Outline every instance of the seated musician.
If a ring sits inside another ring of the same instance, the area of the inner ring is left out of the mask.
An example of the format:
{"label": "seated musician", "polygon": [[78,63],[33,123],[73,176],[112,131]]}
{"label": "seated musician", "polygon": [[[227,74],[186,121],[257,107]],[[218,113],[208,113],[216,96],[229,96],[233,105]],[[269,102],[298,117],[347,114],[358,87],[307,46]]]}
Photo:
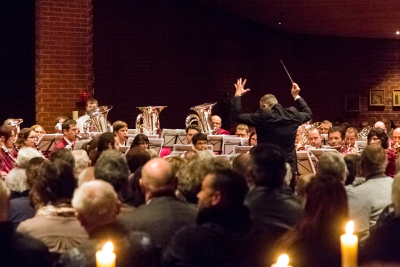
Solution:
{"label": "seated musician", "polygon": [[188,145],[192,144],[192,139],[195,134],[200,133],[202,132],[199,126],[195,125],[189,125],[186,129],[186,140]]}
{"label": "seated musician", "polygon": [[371,129],[371,130],[368,135],[367,140],[367,144],[370,145],[381,147],[386,150],[387,158],[387,164],[385,172],[385,175],[393,178],[395,174],[396,168],[396,158],[395,154],[391,148],[389,148],[389,146],[388,137],[386,133],[383,129],[378,127],[378,128]]}
{"label": "seated musician", "polygon": [[147,151],[149,147],[149,141],[148,137],[144,134],[137,134],[134,139],[131,145],[131,149],[132,148],[139,146],[146,150]]}
{"label": "seated musician", "polygon": [[343,128],[339,126],[334,126],[330,128],[328,135],[328,142],[332,149],[335,149],[340,153],[344,155],[347,155],[347,151],[348,152],[344,144],[345,132]]}
{"label": "seated musician", "polygon": [[252,131],[250,134],[248,144],[249,142],[249,146],[257,146],[257,135],[255,131]]}
{"label": "seated musician", "polygon": [[229,132],[221,128],[222,122],[220,117],[216,115],[212,116],[212,125],[214,129],[213,132],[214,135],[229,135]]}
{"label": "seated musician", "polygon": [[332,123],[330,121],[326,120],[325,120],[321,122],[321,125],[319,129],[321,134],[328,134],[330,129],[332,128]]}
{"label": "seated musician", "polygon": [[62,131],[64,135],[64,138],[56,144],[56,149],[64,148],[73,150],[77,139],[77,135],[79,134],[79,130],[77,126],[77,122],[74,120],[65,120],[62,124]]}
{"label": "seated musician", "polygon": [[128,124],[122,121],[117,121],[113,123],[112,127],[113,131],[116,135],[118,137],[120,146],[127,146],[128,134]]}
{"label": "seated musician", "polygon": [[[77,123],[79,131],[82,133],[84,132],[83,126],[84,124],[90,117],[89,115],[85,114],[77,119]],[[94,108],[97,108],[98,106],[98,102],[96,99],[92,98],[88,100],[86,104],[86,111],[88,111]]]}
{"label": "seated musician", "polygon": [[357,138],[358,130],[353,127],[348,127],[345,134],[345,144],[348,151],[348,154],[357,154],[357,152],[355,148],[355,142]]}
{"label": "seated musician", "polygon": [[193,136],[193,147],[198,151],[203,151],[207,150],[207,135],[203,133],[198,133]]}
{"label": "seated musician", "polygon": [[321,149],[322,147],[322,141],[321,136],[319,130],[315,127],[311,127],[308,132],[308,142],[310,146],[310,148],[315,149]]}
{"label": "seated musician", "polygon": [[35,132],[38,138],[39,140],[40,138],[43,134],[47,134],[46,133],[44,129],[41,125],[33,125],[31,128],[31,130]]}
{"label": "seated musician", "polygon": [[[380,121],[377,121],[374,126],[375,130],[377,128],[383,129],[387,136],[387,129],[384,122]],[[388,136],[389,148],[391,148],[392,147],[394,143],[392,139]]]}
{"label": "seated musician", "polygon": [[68,117],[64,116],[58,116],[55,120],[55,129],[56,133],[62,133],[60,134],[64,133],[62,131],[62,124],[64,121],[69,119]]}
{"label": "seated musician", "polygon": [[16,144],[18,150],[22,148],[23,147],[30,147],[36,149],[37,149],[36,144],[36,143],[38,139],[36,132],[34,131],[30,128],[23,128],[18,135],[18,137],[15,143],[15,146]]}
{"label": "seated musician", "polygon": [[236,137],[247,138],[249,137],[249,129],[247,125],[243,124],[239,124],[236,128],[236,133],[235,131]]}
{"label": "seated musician", "polygon": [[1,155],[1,166],[0,170],[1,174],[4,180],[6,176],[16,165],[16,161],[18,153],[17,149],[15,148],[14,144],[16,137],[14,128],[8,125],[4,125],[0,127],[0,139],[2,152]]}

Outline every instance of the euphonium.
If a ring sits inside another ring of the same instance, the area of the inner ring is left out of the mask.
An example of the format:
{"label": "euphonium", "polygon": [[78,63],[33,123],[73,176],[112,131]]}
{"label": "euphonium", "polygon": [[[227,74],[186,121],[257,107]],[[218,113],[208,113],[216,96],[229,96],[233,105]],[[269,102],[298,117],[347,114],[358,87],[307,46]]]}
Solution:
{"label": "euphonium", "polygon": [[[136,123],[136,131],[138,134],[141,133],[147,135],[154,135],[158,134],[158,130],[160,129],[159,116],[160,112],[167,106],[150,106],[146,107],[137,107],[143,112],[137,116]],[[142,119],[143,123],[140,123]]]}
{"label": "euphonium", "polygon": [[366,126],[368,127],[364,127],[357,135],[358,140],[361,140],[363,136],[364,137],[367,137],[372,128],[371,126]]}
{"label": "euphonium", "polygon": [[112,106],[101,106],[87,111],[87,115],[91,117],[83,123],[83,131],[84,133],[91,132],[106,132],[108,131],[107,120],[107,116],[110,109],[112,109]]}
{"label": "euphonium", "polygon": [[206,103],[204,104],[192,107],[191,110],[195,111],[198,114],[191,114],[187,117],[185,122],[186,126],[187,127],[191,125],[195,122],[197,122],[198,126],[202,129],[202,132],[207,134],[211,134],[213,130],[212,123],[212,107],[218,103]]}

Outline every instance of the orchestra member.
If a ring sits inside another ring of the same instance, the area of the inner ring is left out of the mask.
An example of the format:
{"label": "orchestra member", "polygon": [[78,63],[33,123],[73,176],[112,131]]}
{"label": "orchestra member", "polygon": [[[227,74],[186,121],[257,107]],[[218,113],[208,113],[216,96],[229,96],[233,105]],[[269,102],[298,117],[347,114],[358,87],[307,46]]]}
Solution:
{"label": "orchestra member", "polygon": [[257,135],[255,131],[253,131],[250,133],[249,142],[248,140],[249,146],[257,146]]}
{"label": "orchestra member", "polygon": [[66,120],[70,119],[69,118],[65,116],[58,116],[55,120],[55,125],[56,123],[55,127],[56,133],[62,133],[60,134],[64,133],[62,131],[62,123]]}
{"label": "orchestra member", "polygon": [[321,134],[328,134],[330,129],[332,128],[332,123],[330,121],[326,120],[325,120],[321,122],[320,131]]}
{"label": "orchestra member", "polygon": [[21,119],[16,119],[10,118],[5,121],[4,121],[3,125],[8,125],[14,128],[15,132],[16,137],[19,134],[20,130],[20,124],[24,121]]}
{"label": "orchestra member", "polygon": [[112,126],[113,131],[116,135],[118,137],[120,146],[127,146],[128,136],[128,124],[122,121],[116,121]]}
{"label": "orchestra member", "polygon": [[389,148],[389,143],[387,135],[385,131],[381,128],[373,128],[369,133],[367,139],[367,144],[379,147],[382,147],[386,151],[388,163],[386,168],[385,175],[393,178],[395,174],[396,168],[396,158],[395,154],[393,150]]}
{"label": "orchestra member", "polygon": [[[78,127],[79,131],[83,133],[84,131],[83,126],[86,121],[91,117],[86,113],[86,114],[78,118],[76,122],[77,122]],[[90,110],[98,107],[98,102],[96,99],[92,98],[88,100],[86,104],[86,112]]]}
{"label": "orchestra member", "polygon": [[381,119],[383,120],[382,121],[385,125],[386,132],[389,139],[393,139],[393,132],[396,127],[395,126],[392,120],[389,119],[385,117]]}
{"label": "orchestra member", "polygon": [[322,147],[322,141],[320,133],[318,129],[314,127],[311,127],[308,132],[308,142],[311,147],[317,149],[321,149]]}
{"label": "orchestra member", "polygon": [[243,114],[241,110],[241,96],[251,89],[244,89],[246,80],[239,79],[235,85],[236,91],[235,96],[232,100],[230,114],[233,120],[256,128],[257,138],[259,137],[260,141],[260,144],[269,143],[273,143],[281,147],[285,155],[287,161],[290,165],[293,173],[295,173],[296,167],[296,151],[295,146],[296,132],[299,126],[305,123],[311,119],[312,114],[310,109],[304,100],[299,95],[300,89],[297,84],[293,83],[291,93],[294,99],[297,108],[293,107],[286,109],[281,106],[274,95],[268,94],[264,96],[260,99],[260,108],[257,113],[247,114]]}
{"label": "orchestra member", "polygon": [[70,120],[65,120],[62,124],[62,131],[64,135],[64,138],[56,144],[56,149],[64,148],[73,150],[77,137],[79,130],[77,126],[77,122],[74,120],[72,120],[68,119]]}
{"label": "orchestra member", "polygon": [[193,136],[193,144],[194,148],[198,151],[203,151],[207,150],[207,135],[203,133],[198,133]]}
{"label": "orchestra member", "polygon": [[348,152],[345,145],[344,144],[345,132],[343,128],[339,126],[334,126],[330,128],[328,135],[328,142],[332,149],[336,149],[339,153],[346,155],[347,155]]}
{"label": "orchestra member", "polygon": [[216,115],[212,116],[212,125],[214,129],[213,134],[216,135],[229,135],[229,132],[221,128],[222,122],[220,117]]}
{"label": "orchestra member", "polygon": [[353,127],[348,127],[345,134],[345,144],[348,151],[348,154],[357,154],[355,147],[355,142],[357,138],[358,130]]}
{"label": "orchestra member", "polygon": [[187,143],[188,145],[192,144],[192,139],[195,134],[200,133],[202,132],[199,126],[195,125],[189,125],[186,129],[186,137]]}
{"label": "orchestra member", "polygon": [[4,125],[0,127],[0,139],[2,151],[1,156],[1,166],[0,173],[4,180],[6,176],[16,165],[16,161],[18,153],[17,149],[15,148],[14,143],[16,139],[15,137],[16,137],[14,128],[9,125]]}
{"label": "orchestra member", "polygon": [[41,125],[33,125],[31,128],[31,130],[35,132],[37,135],[38,139],[40,139],[40,138],[43,134],[47,134],[46,133],[44,129]]}
{"label": "orchestra member", "polygon": [[236,128],[236,137],[247,138],[249,138],[249,129],[247,125],[243,124],[239,124]]}
{"label": "orchestra member", "polygon": [[397,144],[399,145],[400,143],[400,128],[396,128],[393,132],[393,141]]}
{"label": "orchestra member", "polygon": [[147,151],[149,147],[149,140],[147,136],[143,134],[137,134],[134,139],[131,145],[131,149],[132,148],[139,146],[146,150]]}
{"label": "orchestra member", "polygon": [[22,147],[30,147],[36,149],[37,149],[36,144],[37,140],[38,140],[36,132],[34,131],[30,128],[23,128],[18,135],[18,137],[15,143],[15,144],[19,151]]}
{"label": "orchestra member", "polygon": [[[387,129],[384,122],[380,121],[377,121],[374,126],[375,130],[377,128],[383,129],[387,136],[388,131],[387,133]],[[392,139],[388,136],[389,147],[391,147],[393,144],[394,143]],[[393,136],[393,133],[392,134]]]}

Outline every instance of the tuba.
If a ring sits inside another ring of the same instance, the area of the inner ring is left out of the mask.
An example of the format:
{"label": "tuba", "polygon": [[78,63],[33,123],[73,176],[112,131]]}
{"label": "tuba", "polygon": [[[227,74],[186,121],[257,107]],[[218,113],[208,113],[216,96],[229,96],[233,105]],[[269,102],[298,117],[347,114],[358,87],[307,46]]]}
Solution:
{"label": "tuba", "polygon": [[202,132],[207,134],[211,134],[213,130],[212,123],[212,107],[218,103],[206,103],[204,104],[192,107],[191,110],[194,110],[198,115],[194,114],[190,114],[186,119],[185,123],[187,127],[191,125],[195,122],[197,122],[198,126],[202,129]]}
{"label": "tuba", "polygon": [[83,131],[84,133],[93,132],[106,132],[108,131],[107,118],[108,113],[112,108],[112,106],[101,106],[87,111],[87,116],[88,114],[90,118],[84,122],[83,127]]}
{"label": "tuba", "polygon": [[[143,112],[137,116],[136,123],[136,132],[137,134],[141,133],[147,135],[157,135],[160,128],[159,117],[160,112],[167,106],[150,106],[146,107],[137,107]],[[142,119],[143,123],[141,125],[141,121]]]}

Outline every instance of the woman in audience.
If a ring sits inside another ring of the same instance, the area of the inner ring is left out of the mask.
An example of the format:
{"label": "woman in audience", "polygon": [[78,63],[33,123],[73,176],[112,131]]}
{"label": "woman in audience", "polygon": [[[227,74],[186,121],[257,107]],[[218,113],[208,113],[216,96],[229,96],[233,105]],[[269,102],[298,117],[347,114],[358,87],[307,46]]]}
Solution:
{"label": "woman in audience", "polygon": [[30,147],[36,149],[36,145],[37,139],[38,141],[37,134],[30,128],[23,128],[19,133],[16,141],[15,144],[17,146],[18,150],[22,148],[23,147]]}
{"label": "woman in audience", "polygon": [[257,146],[257,135],[255,131],[252,131],[250,134],[248,143],[250,147],[251,146]]}
{"label": "woman in audience", "polygon": [[146,150],[148,150],[149,146],[149,140],[147,136],[143,134],[137,134],[134,139],[131,145],[131,149],[132,148],[139,146],[140,146]]}
{"label": "woman in audience", "polygon": [[331,177],[317,177],[312,179],[306,188],[306,200],[303,218],[299,222],[293,229],[285,235],[282,241],[282,245],[283,249],[280,253],[284,252],[289,255],[291,265],[300,267],[341,266],[340,235],[344,232],[346,224],[348,220],[348,205],[346,192],[344,186],[338,179]]}
{"label": "woman in audience", "polygon": [[37,157],[30,159],[26,167],[26,172],[27,184],[30,189],[31,189],[29,193],[30,205],[36,209],[37,210],[46,204],[41,201],[40,196],[35,190],[32,190],[36,185],[39,179],[40,166],[45,160],[44,158],[40,157]]}
{"label": "woman in audience", "polygon": [[31,128],[31,130],[35,132],[37,135],[38,139],[40,139],[40,137],[44,134],[46,134],[46,132],[42,126],[40,125],[33,125]]}
{"label": "woman in audience", "polygon": [[297,182],[295,190],[295,193],[302,203],[305,203],[306,199],[306,189],[311,180],[315,177],[315,175],[314,173],[310,173],[308,174],[304,174],[300,176]]}
{"label": "woman in audience", "polygon": [[8,125],[2,125],[0,128],[0,134],[1,152],[0,156],[1,162],[1,175],[5,180],[6,175],[17,165],[16,161],[18,153],[18,150],[15,148],[14,143],[16,139],[16,136],[14,128]]}
{"label": "woman in audience", "polygon": [[368,145],[372,145],[384,148],[387,154],[388,163],[386,168],[385,175],[386,175],[393,178],[395,174],[396,170],[396,157],[393,150],[389,148],[389,144],[388,137],[384,130],[380,128],[373,128],[369,133],[367,139],[367,143]]}
{"label": "woman in audience", "polygon": [[41,201],[46,204],[37,211],[35,217],[22,222],[17,229],[18,232],[30,235],[40,240],[48,246],[50,252],[56,257],[60,254],[66,252],[79,245],[88,238],[87,233],[75,216],[75,211],[71,205],[71,201],[76,185],[76,180],[74,176],[73,169],[70,164],[61,159],[56,159],[43,162],[40,169],[38,180],[32,189],[39,195]]}

